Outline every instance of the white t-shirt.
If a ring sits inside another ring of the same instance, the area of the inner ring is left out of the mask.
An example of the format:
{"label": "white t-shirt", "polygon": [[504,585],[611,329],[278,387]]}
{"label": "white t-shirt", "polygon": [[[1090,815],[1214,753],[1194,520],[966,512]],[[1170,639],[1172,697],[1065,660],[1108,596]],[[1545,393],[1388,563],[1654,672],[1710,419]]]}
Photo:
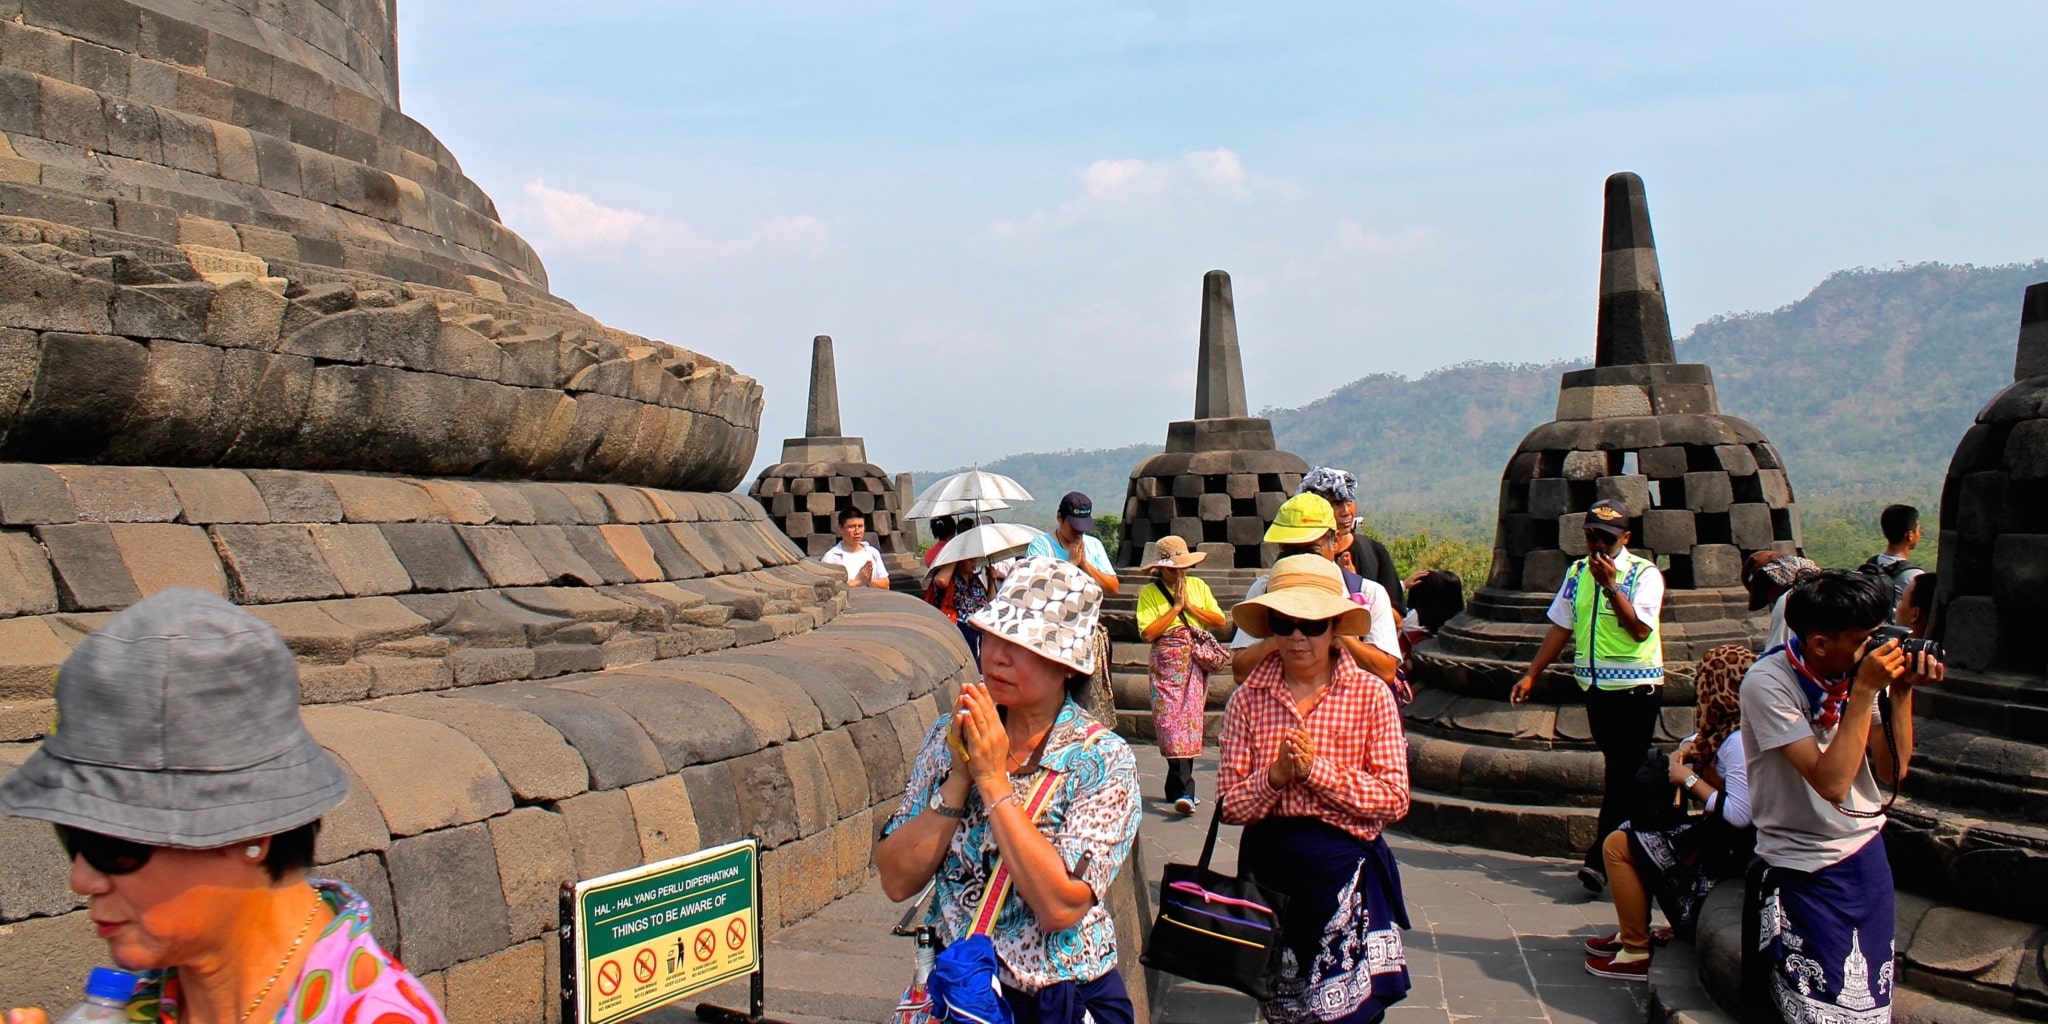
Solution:
{"label": "white t-shirt", "polygon": [[[1740,690],[1742,744],[1746,761],[1752,819],[1758,830],[1756,853],[1774,867],[1811,873],[1839,863],[1876,838],[1887,820],[1882,816],[1860,818],[1844,814],[1819,794],[1791,762],[1781,748],[1811,736],[1826,750],[1839,728],[1822,732],[1809,716],[1809,702],[1784,651],[1759,659],[1747,672]],[[1883,805],[1878,786],[1866,758],[1860,765],[1843,806],[1862,813],[1874,813]],[[1844,705],[1842,714],[1876,714],[1874,705],[1857,708]],[[1883,743],[1880,727],[1872,723],[1873,742]]]}
{"label": "white t-shirt", "polygon": [[[1722,816],[1730,825],[1739,828],[1750,825],[1752,816],[1751,802],[1746,769],[1747,762],[1739,728],[1730,733],[1716,750],[1715,767],[1722,779],[1722,789],[1708,800],[1707,808],[1711,810],[1718,807]],[[1687,737],[1685,743],[1697,740],[1697,733]]]}
{"label": "white t-shirt", "polygon": [[[1115,569],[1106,553],[1106,549],[1098,538],[1090,534],[1080,534],[1084,558],[1099,572],[1114,575]],[[1030,558],[1042,557],[1069,560],[1067,551],[1050,532],[1034,538],[1028,545],[1023,557]]]}
{"label": "white t-shirt", "polygon": [[[1658,624],[1666,585],[1660,572],[1653,564],[1638,575],[1630,602],[1641,622],[1654,628]],[[1548,608],[1547,617],[1551,623],[1568,630],[1575,629],[1573,600],[1567,596],[1570,575],[1568,571],[1566,585],[1561,585]],[[1618,573],[1626,572],[1620,565],[1625,548],[1617,548],[1615,554]],[[1586,577],[1589,583],[1592,579],[1589,568]]]}
{"label": "white t-shirt", "polygon": [[848,551],[843,541],[830,548],[821,558],[822,563],[843,566],[849,584],[855,581],[863,565],[873,564],[873,579],[887,580],[889,574],[878,548],[874,545],[863,543],[858,551]]}
{"label": "white t-shirt", "polygon": [[1789,590],[1774,601],[1769,618],[1769,624],[1764,643],[1764,649],[1768,650],[1783,645],[1790,634],[1785,619],[1785,610],[1791,591]]}
{"label": "white t-shirt", "polygon": [[[1370,644],[1397,659],[1401,657],[1397,624],[1392,612],[1392,603],[1384,587],[1372,579],[1362,579],[1362,592],[1370,617],[1370,628],[1364,639]],[[1240,628],[1236,632],[1230,645],[1231,649],[1242,649],[1256,644],[1259,640]],[[1245,601],[1267,593],[1269,577],[1261,575],[1246,591]]]}

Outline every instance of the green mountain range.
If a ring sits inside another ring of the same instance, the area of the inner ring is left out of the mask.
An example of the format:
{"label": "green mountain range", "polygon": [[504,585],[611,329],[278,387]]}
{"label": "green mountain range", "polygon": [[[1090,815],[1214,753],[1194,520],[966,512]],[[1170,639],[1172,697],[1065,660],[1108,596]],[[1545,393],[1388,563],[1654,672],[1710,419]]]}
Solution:
{"label": "green mountain range", "polygon": [[[1992,267],[1934,264],[1842,271],[1829,276],[1801,300],[1769,312],[1718,316],[1698,325],[1676,344],[1679,359],[1712,366],[1723,411],[1758,425],[1783,453],[1812,532],[1815,513],[1850,512],[1860,520],[1888,500],[1912,501],[1931,513],[1953,449],[1981,406],[2011,379],[2022,294],[2026,286],[2048,278],[2048,260]],[[1553,417],[1560,373],[1587,365],[1585,360],[1547,364],[1471,363],[1448,367],[1414,378],[1390,374],[1364,376],[1299,409],[1268,409],[1280,446],[1314,463],[1342,466],[1361,476],[1361,509],[1383,529],[1401,533],[1427,529],[1484,543],[1491,538],[1494,495],[1507,459],[1526,432]],[[1046,500],[1016,510],[1022,522],[1050,520],[1051,501],[1071,488],[1089,492],[1104,512],[1119,511],[1130,469],[1159,446],[1143,444],[1111,449],[1018,454],[982,463],[981,468],[1011,476]],[[940,474],[918,472],[921,483]]]}

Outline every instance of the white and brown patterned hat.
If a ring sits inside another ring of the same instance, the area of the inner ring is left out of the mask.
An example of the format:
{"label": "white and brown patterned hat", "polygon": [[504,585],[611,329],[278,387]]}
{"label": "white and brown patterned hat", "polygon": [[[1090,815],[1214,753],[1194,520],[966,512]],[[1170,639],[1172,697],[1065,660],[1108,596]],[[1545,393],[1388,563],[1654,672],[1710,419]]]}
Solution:
{"label": "white and brown patterned hat", "polygon": [[1076,565],[1060,559],[1040,557],[1018,560],[990,602],[967,620],[968,625],[1021,646],[1084,675],[1094,671],[1094,656],[1091,638],[1097,630],[1103,593],[1099,585]]}

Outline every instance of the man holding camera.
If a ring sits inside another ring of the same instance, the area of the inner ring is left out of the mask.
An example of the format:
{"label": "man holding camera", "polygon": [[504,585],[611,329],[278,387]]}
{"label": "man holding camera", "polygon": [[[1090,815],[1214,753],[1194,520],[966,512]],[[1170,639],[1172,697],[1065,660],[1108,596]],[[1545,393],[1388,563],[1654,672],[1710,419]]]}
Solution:
{"label": "man holding camera", "polygon": [[1666,585],[1655,563],[1628,551],[1630,515],[1623,502],[1605,498],[1588,508],[1583,529],[1588,555],[1571,565],[1547,615],[1552,627],[1526,673],[1510,690],[1511,703],[1527,701],[1538,680],[1570,641],[1574,647],[1572,673],[1585,696],[1589,730],[1605,761],[1603,794],[1596,833],[1577,875],[1586,888],[1597,894],[1606,887],[1603,840],[1627,819],[1633,776],[1649,749],[1661,709],[1663,659],[1659,618]]}
{"label": "man holding camera", "polygon": [[1880,835],[1889,803],[1881,800],[1877,777],[1886,778],[1894,795],[1914,750],[1913,695],[1915,687],[1937,683],[1945,676],[1938,644],[1900,637],[1904,630],[1883,626],[1892,606],[1885,581],[1864,572],[1828,570],[1795,586],[1785,604],[1792,637],[1757,661],[1744,678],[1740,696],[1742,729],[1761,869],[1752,869],[1745,915],[1744,1000],[1754,1009],[1774,1004],[1787,1024],[1890,1022],[1893,975],[1894,904],[1892,875]]}

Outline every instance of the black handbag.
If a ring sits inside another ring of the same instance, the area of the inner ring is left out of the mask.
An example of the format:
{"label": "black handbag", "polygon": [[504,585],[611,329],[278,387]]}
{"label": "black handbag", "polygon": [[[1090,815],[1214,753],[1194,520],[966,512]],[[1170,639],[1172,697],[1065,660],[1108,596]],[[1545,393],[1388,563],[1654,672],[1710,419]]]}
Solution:
{"label": "black handbag", "polygon": [[1157,916],[1141,960],[1146,966],[1202,983],[1231,988],[1261,1001],[1273,998],[1284,951],[1280,919],[1287,897],[1262,886],[1248,876],[1233,877],[1209,869],[1220,824],[1220,797],[1197,865],[1170,864],[1164,865]]}

